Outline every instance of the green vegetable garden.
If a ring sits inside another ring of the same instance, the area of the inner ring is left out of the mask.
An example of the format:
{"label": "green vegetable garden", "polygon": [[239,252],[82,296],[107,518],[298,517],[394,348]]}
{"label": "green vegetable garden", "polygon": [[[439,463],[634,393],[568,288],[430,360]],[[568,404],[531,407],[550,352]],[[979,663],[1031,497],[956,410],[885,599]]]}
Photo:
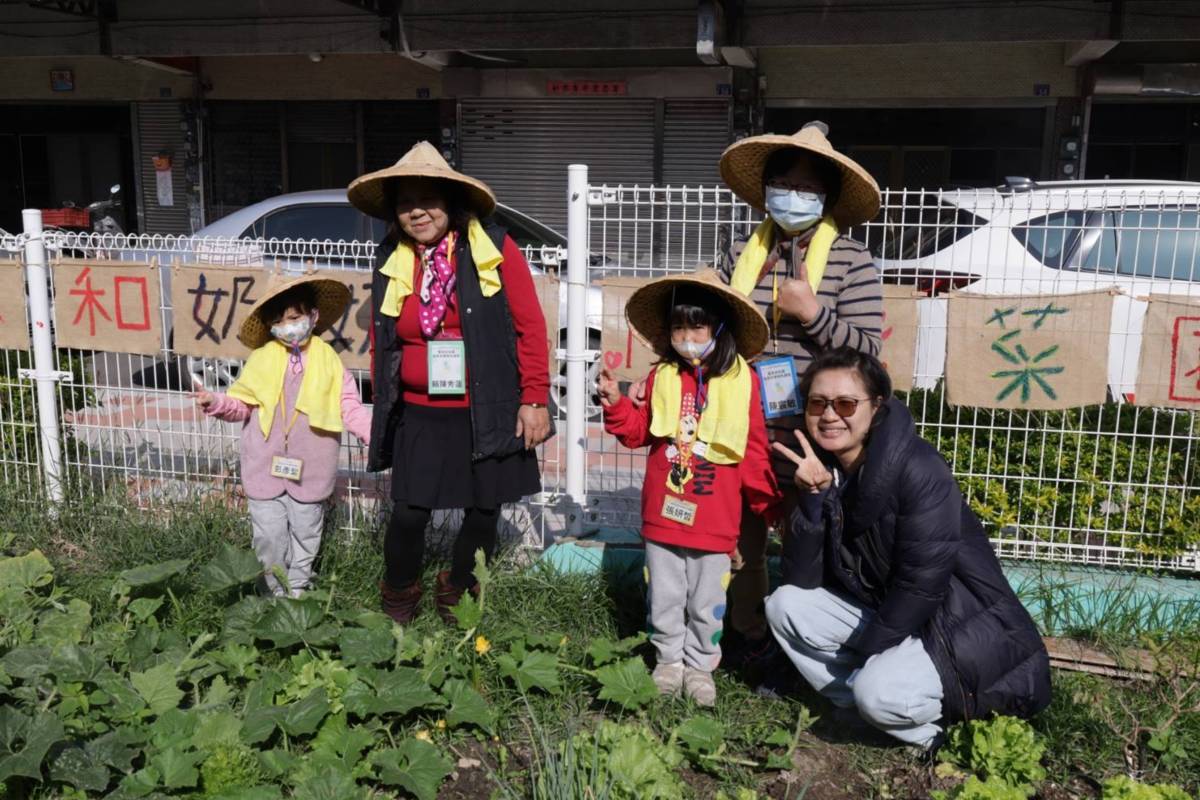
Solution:
{"label": "green vegetable garden", "polygon": [[1200,791],[1200,639],[1195,631],[1097,631],[1098,645],[1153,647],[1167,669],[1136,682],[1058,671],[1053,705],[1029,724],[1005,717],[955,726],[936,758],[920,757],[878,735],[848,734],[833,721],[829,705],[806,689],[765,698],[732,675],[720,674],[720,701],[714,710],[658,696],[649,674],[641,595],[636,586],[605,576],[560,574],[540,562],[504,556],[491,569],[477,562],[480,597],[464,596],[451,628],[427,608],[412,626],[401,628],[377,610],[378,536],[330,531],[321,557],[317,587],[300,599],[264,597],[255,588],[261,574],[242,515],[224,508],[182,505],[152,516],[101,497],[68,505],[54,518],[27,501],[9,498],[0,514],[0,781],[7,798],[420,798],[806,798],[1076,798],[1179,800]]}

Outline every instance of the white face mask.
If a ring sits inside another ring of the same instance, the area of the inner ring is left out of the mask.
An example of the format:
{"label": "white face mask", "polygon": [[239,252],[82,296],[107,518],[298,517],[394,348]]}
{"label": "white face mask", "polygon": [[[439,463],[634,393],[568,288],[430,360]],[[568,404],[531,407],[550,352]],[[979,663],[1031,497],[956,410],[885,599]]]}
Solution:
{"label": "white face mask", "polygon": [[678,343],[672,341],[672,348],[682,357],[692,363],[702,360],[713,346],[714,340],[710,340],[704,344],[686,340]]}
{"label": "white face mask", "polygon": [[678,354],[692,364],[697,366],[710,353],[715,345],[715,341],[723,329],[725,323],[721,323],[717,328],[713,336],[706,343],[699,343],[687,340],[677,343],[672,339],[672,347]]}
{"label": "white face mask", "polygon": [[808,229],[818,222],[824,212],[825,194],[790,190],[768,186],[765,193],[765,204],[769,215],[785,232],[796,233]]}
{"label": "white face mask", "polygon": [[308,339],[312,331],[314,323],[310,316],[288,323],[282,323],[272,326],[270,331],[273,336],[285,344],[292,346],[301,344]]}

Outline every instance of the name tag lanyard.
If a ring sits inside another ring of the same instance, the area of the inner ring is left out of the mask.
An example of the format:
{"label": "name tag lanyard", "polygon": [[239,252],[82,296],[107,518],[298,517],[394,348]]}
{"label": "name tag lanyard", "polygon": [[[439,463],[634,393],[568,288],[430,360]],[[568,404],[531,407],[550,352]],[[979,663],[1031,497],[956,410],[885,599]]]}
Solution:
{"label": "name tag lanyard", "polygon": [[[283,454],[287,456],[288,452],[290,433],[297,421],[300,413],[298,408],[294,408],[290,420],[284,425],[284,443]],[[285,389],[281,389],[279,405],[280,404],[281,415],[286,416],[287,412],[285,393]]]}

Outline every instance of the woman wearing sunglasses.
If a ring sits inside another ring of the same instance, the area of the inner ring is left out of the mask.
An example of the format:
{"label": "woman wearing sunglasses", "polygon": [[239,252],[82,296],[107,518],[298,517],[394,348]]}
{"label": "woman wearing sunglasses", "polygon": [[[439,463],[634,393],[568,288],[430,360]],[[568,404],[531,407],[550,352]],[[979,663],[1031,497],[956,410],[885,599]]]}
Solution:
{"label": "woman wearing sunglasses", "polygon": [[1043,709],[1051,700],[1048,656],[1035,625],[1006,580],[979,521],[966,504],[948,466],[932,445],[919,437],[906,406],[892,397],[888,373],[876,358],[848,347],[818,354],[799,382],[804,404],[804,428],[797,432],[800,454],[777,442],[773,447],[793,462],[800,500],[784,539],[783,584],[767,601],[767,616],[772,632],[802,677],[840,709],[854,709],[870,725],[919,748],[935,747],[946,724],[996,713],[1027,717]]}

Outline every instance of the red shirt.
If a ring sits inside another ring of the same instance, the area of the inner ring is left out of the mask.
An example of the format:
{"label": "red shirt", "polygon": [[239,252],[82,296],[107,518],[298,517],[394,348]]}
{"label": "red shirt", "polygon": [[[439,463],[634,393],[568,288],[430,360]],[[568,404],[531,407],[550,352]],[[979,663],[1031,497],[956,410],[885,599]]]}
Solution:
{"label": "red shirt", "polygon": [[[498,269],[515,330],[518,368],[521,390],[520,402],[547,404],[549,388],[549,357],[546,324],[529,267],[520,249],[511,238],[506,236],[502,250],[503,260]],[[465,408],[469,404],[468,395],[428,395],[427,347],[418,320],[419,297],[414,293],[404,299],[396,328],[401,347],[400,383],[404,402],[427,406]],[[456,292],[450,301],[444,318],[442,336],[463,339]],[[420,287],[423,268],[418,257],[414,268],[413,287]]]}
{"label": "red shirt", "polygon": [[[667,455],[669,440],[650,435],[650,404],[654,375],[651,371],[646,387],[646,401],[639,410],[624,395],[616,405],[604,407],[605,429],[628,448],[649,446],[642,497],[643,537],[660,544],[691,548],[707,552],[733,552],[739,537],[743,500],[755,515],[774,517],[782,498],[770,462],[764,414],[761,404],[758,375],[752,375],[750,406],[750,428],[743,460],[737,464],[717,465],[693,455],[691,480],[684,485],[683,499],[697,505],[694,522],[691,526],[662,516],[664,500],[669,492],[666,483],[671,464]],[[696,380],[690,371],[681,371],[682,391],[685,396],[696,392]]]}

